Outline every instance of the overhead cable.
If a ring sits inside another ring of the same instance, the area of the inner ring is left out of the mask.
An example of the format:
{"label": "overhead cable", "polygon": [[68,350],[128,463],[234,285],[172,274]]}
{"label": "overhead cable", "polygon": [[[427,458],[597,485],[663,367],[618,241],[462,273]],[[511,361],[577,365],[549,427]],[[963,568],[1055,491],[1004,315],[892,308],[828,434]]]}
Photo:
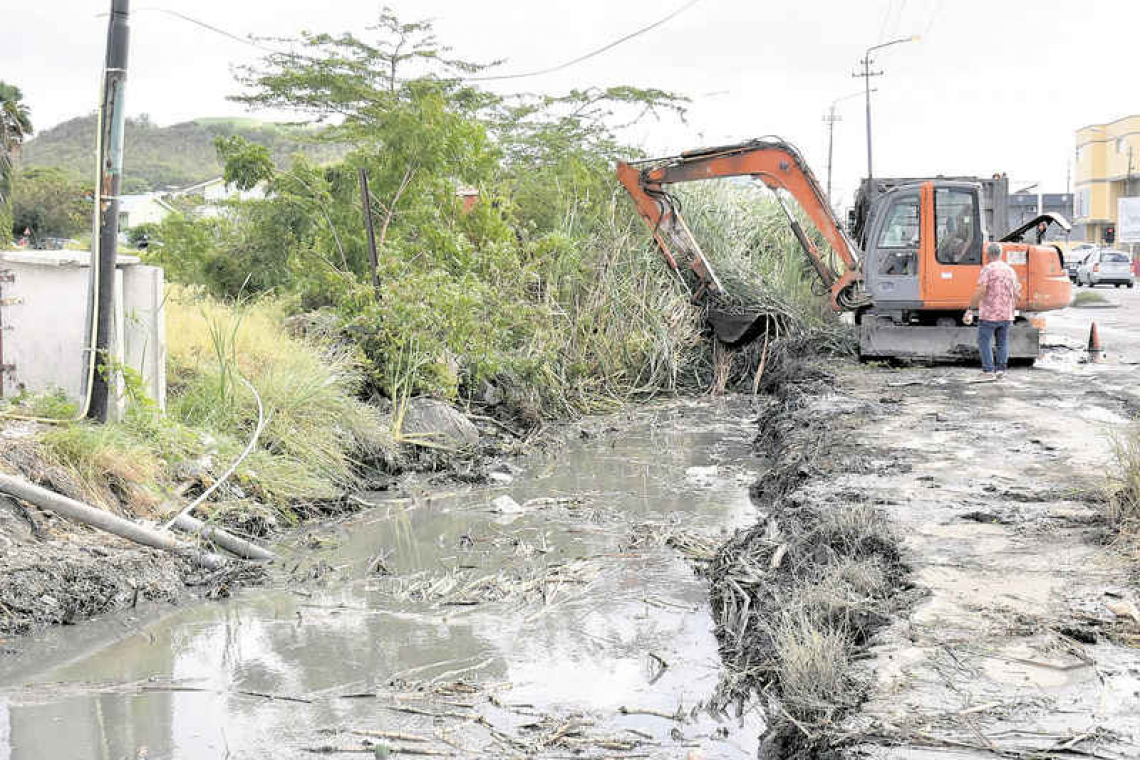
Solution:
{"label": "overhead cable", "polygon": [[690,2],[651,24],[626,35],[599,48],[573,59],[551,67],[535,71],[498,75],[471,77],[465,77],[464,81],[489,81],[515,79],[543,75],[559,71],[582,62],[614,48],[625,42],[652,30],[662,25],[696,5],[702,0],[691,0]]}

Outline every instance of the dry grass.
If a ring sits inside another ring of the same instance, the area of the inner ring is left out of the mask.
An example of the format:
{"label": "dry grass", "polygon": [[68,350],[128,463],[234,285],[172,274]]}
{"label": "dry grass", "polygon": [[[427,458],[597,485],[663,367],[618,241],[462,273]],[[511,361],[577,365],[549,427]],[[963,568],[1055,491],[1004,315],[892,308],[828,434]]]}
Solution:
{"label": "dry grass", "polygon": [[[210,483],[236,459],[257,423],[256,399],[236,377],[246,377],[258,391],[270,420],[256,448],[218,498],[251,505],[256,522],[266,506],[291,519],[299,506],[333,499],[358,486],[361,464],[390,462],[395,450],[387,423],[376,410],[355,398],[362,381],[359,366],[351,353],[327,342],[311,342],[292,337],[282,327],[284,311],[271,299],[232,307],[178,286],[171,286],[166,304],[168,347],[168,407],[166,415],[144,405],[135,405],[124,422],[102,426],[81,423],[45,431],[42,438],[48,462],[62,465],[73,474],[88,499],[111,509],[118,504],[135,513],[147,514],[184,482]],[[241,509],[231,506],[224,510],[227,520],[242,522]]]}
{"label": "dry grass", "polygon": [[836,705],[843,702],[851,647],[849,639],[841,629],[821,626],[809,615],[793,612],[781,616],[772,631],[781,693],[789,712],[805,720],[819,719],[834,710]]}
{"label": "dry grass", "polygon": [[1140,558],[1140,424],[1134,423],[1129,429],[1112,439],[1113,466],[1108,475],[1104,499],[1100,500],[1105,517],[1121,544],[1132,551]]}
{"label": "dry grass", "polygon": [[855,503],[857,504],[838,505],[821,510],[813,531],[818,541],[843,554],[859,557],[873,553],[875,549],[889,543],[894,543],[892,528],[885,514],[868,503]]}

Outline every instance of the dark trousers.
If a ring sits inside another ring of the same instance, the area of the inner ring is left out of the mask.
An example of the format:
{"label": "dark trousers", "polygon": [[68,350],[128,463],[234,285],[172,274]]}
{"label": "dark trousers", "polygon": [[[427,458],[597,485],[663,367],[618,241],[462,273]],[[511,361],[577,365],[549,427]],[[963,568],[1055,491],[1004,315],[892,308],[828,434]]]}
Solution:
{"label": "dark trousers", "polygon": [[996,321],[980,320],[978,327],[978,346],[981,357],[982,369],[986,372],[1003,371],[1007,370],[1008,356],[1008,340],[1011,321]]}

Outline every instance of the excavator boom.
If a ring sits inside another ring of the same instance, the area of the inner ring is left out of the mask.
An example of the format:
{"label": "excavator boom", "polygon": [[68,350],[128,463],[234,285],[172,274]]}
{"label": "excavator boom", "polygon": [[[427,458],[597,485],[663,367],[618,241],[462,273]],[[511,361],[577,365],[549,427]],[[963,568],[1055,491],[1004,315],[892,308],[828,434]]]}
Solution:
{"label": "excavator boom", "polygon": [[861,287],[862,276],[856,248],[840,227],[818,183],[797,150],[788,143],[777,139],[757,139],[733,145],[690,151],[670,157],[618,164],[617,173],[652,232],[669,266],[678,273],[683,265],[695,273],[698,284],[694,297],[699,300],[723,290],[712,266],[687,228],[675,198],[667,192],[665,185],[682,182],[743,176],[758,179],[774,191],[783,189],[794,198],[828,242],[838,261],[818,250],[777,192],[777,197],[806,256],[830,295],[831,305],[838,311],[853,310],[870,302]]}

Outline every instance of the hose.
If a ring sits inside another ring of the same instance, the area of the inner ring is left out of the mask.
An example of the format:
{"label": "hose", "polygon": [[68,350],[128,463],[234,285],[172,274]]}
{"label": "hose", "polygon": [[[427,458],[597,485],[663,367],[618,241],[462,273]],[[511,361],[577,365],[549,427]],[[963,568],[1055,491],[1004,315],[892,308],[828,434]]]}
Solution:
{"label": "hose", "polygon": [[161,527],[165,530],[169,530],[178,519],[186,515],[203,502],[233,474],[241,463],[253,450],[267,421],[264,412],[261,398],[252,384],[245,379],[238,374],[237,378],[251,390],[258,406],[258,422],[252,437],[243,451],[222,476],[193,501]]}

